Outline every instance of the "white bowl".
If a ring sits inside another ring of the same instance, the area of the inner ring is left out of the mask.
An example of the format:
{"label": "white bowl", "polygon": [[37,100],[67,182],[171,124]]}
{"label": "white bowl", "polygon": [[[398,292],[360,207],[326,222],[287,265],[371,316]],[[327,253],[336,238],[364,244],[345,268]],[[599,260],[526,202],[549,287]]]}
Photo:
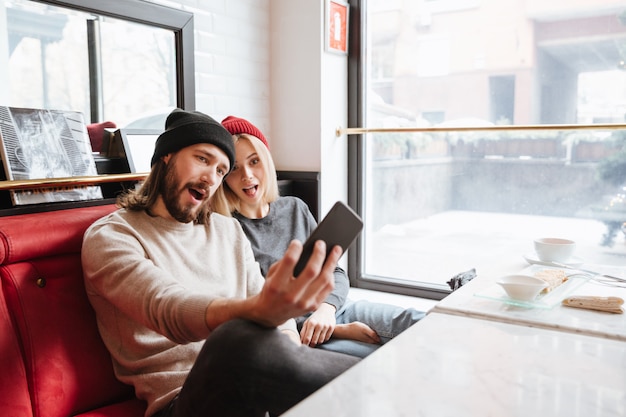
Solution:
{"label": "white bowl", "polygon": [[534,247],[537,255],[540,260],[546,262],[557,262],[561,263],[566,262],[573,256],[576,247],[576,243],[572,240],[560,238],[542,238],[534,240]]}
{"label": "white bowl", "polygon": [[501,285],[510,298],[522,301],[533,301],[541,291],[548,286],[547,282],[535,277],[527,275],[515,274],[501,277],[497,282],[497,284]]}

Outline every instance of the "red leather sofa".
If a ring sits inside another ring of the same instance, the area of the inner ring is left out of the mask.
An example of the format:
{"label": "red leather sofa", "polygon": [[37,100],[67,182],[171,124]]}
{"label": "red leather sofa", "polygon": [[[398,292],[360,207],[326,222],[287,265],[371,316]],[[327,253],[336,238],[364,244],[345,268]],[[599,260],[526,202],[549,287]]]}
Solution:
{"label": "red leather sofa", "polygon": [[94,313],[85,294],[80,254],[84,231],[93,221],[116,209],[112,204],[39,213],[0,217],[0,416],[15,417],[143,417],[146,404],[134,397],[132,388],[119,382],[114,376],[110,356],[99,336]]}

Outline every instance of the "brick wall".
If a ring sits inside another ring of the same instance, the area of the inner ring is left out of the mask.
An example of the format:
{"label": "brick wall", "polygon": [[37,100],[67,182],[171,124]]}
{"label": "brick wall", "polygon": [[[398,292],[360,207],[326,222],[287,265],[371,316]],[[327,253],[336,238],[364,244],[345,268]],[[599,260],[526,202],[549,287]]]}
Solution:
{"label": "brick wall", "polygon": [[267,136],[271,137],[269,92],[270,86],[270,31],[269,0],[182,0],[175,2],[150,0],[150,2],[184,10],[194,14],[194,29],[196,100],[196,109],[206,113],[220,120],[231,113],[248,119],[259,127]]}

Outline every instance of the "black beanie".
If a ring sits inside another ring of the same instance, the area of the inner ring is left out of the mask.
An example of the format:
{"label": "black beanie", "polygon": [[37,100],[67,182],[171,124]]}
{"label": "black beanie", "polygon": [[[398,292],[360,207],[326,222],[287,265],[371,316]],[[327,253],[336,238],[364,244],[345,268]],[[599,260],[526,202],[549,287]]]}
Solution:
{"label": "black beanie", "polygon": [[226,153],[230,163],[229,171],[233,168],[235,161],[235,151],[234,142],[230,133],[218,122],[209,116],[197,111],[186,111],[179,109],[174,109],[168,116],[165,123],[165,130],[156,140],[154,153],[151,160],[151,167],[162,157],[171,153],[176,152],[183,148],[196,144],[203,143],[211,144],[216,146]]}

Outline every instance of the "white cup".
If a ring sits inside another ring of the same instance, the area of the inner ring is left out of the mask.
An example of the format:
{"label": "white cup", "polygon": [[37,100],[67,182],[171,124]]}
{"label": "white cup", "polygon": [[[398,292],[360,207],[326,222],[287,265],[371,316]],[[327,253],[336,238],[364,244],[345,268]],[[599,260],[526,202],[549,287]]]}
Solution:
{"label": "white cup", "polygon": [[524,301],[533,301],[541,291],[548,286],[547,282],[533,276],[518,274],[508,275],[500,278],[497,282],[497,284],[501,285],[508,295],[511,298]]}
{"label": "white cup", "polygon": [[537,255],[540,260],[546,262],[557,262],[561,263],[566,262],[572,257],[576,248],[576,243],[572,240],[560,238],[540,238],[534,240],[534,247]]}

